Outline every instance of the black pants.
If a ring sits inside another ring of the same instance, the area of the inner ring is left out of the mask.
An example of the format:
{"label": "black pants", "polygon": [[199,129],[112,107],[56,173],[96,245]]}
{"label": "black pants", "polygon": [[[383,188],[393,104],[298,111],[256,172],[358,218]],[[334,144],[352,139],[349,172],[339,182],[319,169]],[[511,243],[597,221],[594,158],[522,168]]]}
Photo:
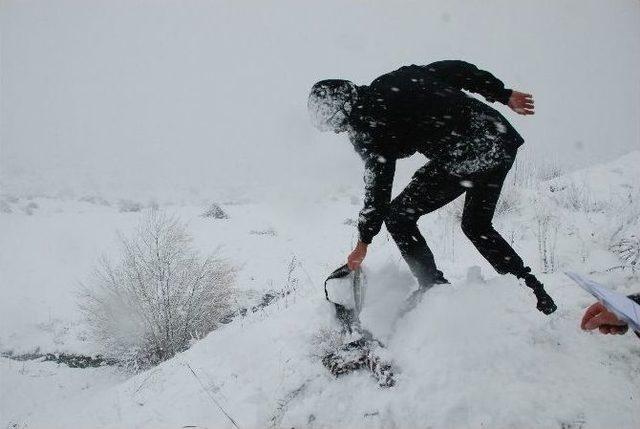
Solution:
{"label": "black pants", "polygon": [[417,278],[421,287],[428,287],[442,280],[442,273],[437,270],[433,255],[417,226],[418,217],[440,208],[466,192],[461,226],[464,233],[488,262],[501,274],[511,273],[515,275],[522,274],[525,268],[522,260],[513,249],[493,227],[492,220],[504,180],[516,157],[514,153],[499,166],[487,172],[465,176],[453,175],[438,165],[437,161],[429,162],[414,174],[410,183],[392,202],[386,220],[387,229],[394,239],[402,255]]}

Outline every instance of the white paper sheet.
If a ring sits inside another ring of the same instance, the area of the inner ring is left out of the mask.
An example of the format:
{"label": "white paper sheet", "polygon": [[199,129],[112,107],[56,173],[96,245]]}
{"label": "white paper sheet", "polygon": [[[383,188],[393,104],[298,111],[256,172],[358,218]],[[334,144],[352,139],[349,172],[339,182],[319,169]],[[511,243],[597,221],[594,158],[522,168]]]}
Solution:
{"label": "white paper sheet", "polygon": [[624,321],[635,331],[640,332],[640,306],[625,295],[615,292],[591,280],[572,272],[565,272],[565,274],[577,283],[581,287],[598,299],[607,309],[615,314],[619,319]]}

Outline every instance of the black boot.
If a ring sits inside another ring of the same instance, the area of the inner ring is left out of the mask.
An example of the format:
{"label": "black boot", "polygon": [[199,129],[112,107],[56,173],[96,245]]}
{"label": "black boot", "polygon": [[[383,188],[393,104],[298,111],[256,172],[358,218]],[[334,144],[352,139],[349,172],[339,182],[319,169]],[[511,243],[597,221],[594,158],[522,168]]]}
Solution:
{"label": "black boot", "polygon": [[445,278],[443,274],[440,270],[436,270],[436,271],[433,276],[429,279],[428,283],[430,283],[430,285],[449,284],[451,283]]}
{"label": "black boot", "polygon": [[548,315],[556,311],[557,307],[554,302],[552,298],[548,295],[544,288],[544,285],[533,275],[529,273],[523,276],[526,286],[532,289],[538,301],[536,306],[538,310]]}
{"label": "black boot", "polygon": [[442,284],[450,284],[450,282],[444,277],[443,273],[439,270],[435,270],[435,272],[427,274],[416,275],[418,282],[419,287],[418,290],[423,291],[430,289],[432,286]]}

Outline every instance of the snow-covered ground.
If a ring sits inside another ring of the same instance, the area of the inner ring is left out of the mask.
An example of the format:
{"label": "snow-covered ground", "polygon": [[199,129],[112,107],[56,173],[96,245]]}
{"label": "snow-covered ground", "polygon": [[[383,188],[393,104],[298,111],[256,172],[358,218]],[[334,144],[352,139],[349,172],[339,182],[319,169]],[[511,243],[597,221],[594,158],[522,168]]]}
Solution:
{"label": "snow-covered ground", "polygon": [[[640,280],[610,248],[617,240],[639,234],[640,152],[632,152],[618,160],[540,182],[530,164],[521,159],[508,179],[495,223],[538,274],[560,308],[550,317],[537,312],[533,295],[512,277],[496,275],[460,232],[458,220],[460,201],[421,219],[420,225],[451,285],[434,287],[415,310],[398,320],[397,313],[403,300],[416,285],[385,229],[374,241],[366,260],[367,288],[362,323],[386,344],[385,355],[398,370],[396,387],[382,390],[366,371],[334,379],[318,359],[337,336],[331,307],[325,302],[322,283],[327,274],[343,262],[356,238],[355,227],[344,220],[357,217],[360,190],[348,188],[329,196],[285,202],[239,200],[222,203],[230,219],[201,218],[205,205],[163,205],[188,223],[198,249],[208,253],[221,245],[221,253],[239,267],[237,305],[256,303],[266,291],[291,290],[290,294],[213,332],[184,353],[148,371],[131,376],[111,367],[75,369],[49,362],[0,359],[0,427],[26,428],[85,427],[99,428],[234,427],[226,413],[242,428],[287,427],[577,428],[636,428],[640,426],[640,339],[631,334],[613,337],[581,332],[578,321],[593,299],[564,276],[563,270],[578,271],[623,293],[640,292]],[[98,254],[115,252],[115,230],[126,233],[140,220],[142,212],[121,212],[117,201],[11,197],[4,195],[0,217],[0,318],[0,352],[51,352],[92,353],[95,349],[79,318],[75,299],[79,282],[87,279]],[[466,276],[471,266],[481,266],[483,278]]]}

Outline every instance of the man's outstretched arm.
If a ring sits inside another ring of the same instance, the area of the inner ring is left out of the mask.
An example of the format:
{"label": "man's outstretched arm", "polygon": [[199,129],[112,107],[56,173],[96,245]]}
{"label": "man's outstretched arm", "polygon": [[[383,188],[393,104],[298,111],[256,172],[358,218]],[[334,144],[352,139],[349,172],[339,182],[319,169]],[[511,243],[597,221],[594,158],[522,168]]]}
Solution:
{"label": "man's outstretched arm", "polygon": [[475,65],[461,60],[445,60],[432,63],[423,67],[429,72],[436,75],[439,79],[457,88],[482,95],[487,101],[492,102],[497,101],[508,106],[517,113],[524,115],[529,115],[534,113],[534,108],[533,97],[529,94],[524,93],[505,88],[504,83],[489,72],[484,70],[478,69]]}
{"label": "man's outstretched arm", "polygon": [[432,63],[428,65],[424,66],[428,71],[434,74],[440,79],[459,89],[464,89],[481,95],[491,102],[496,101],[506,105],[513,90],[505,88],[503,82],[498,79],[489,72],[479,69],[473,64],[459,60],[445,60]]}
{"label": "man's outstretched arm", "polygon": [[360,240],[366,244],[370,244],[373,238],[380,230],[388,209],[391,197],[393,180],[395,172],[395,160],[372,154],[365,162],[364,182],[365,186],[364,205],[359,214],[358,225]]}
{"label": "man's outstretched arm", "polygon": [[347,264],[352,271],[358,267],[366,255],[366,250],[373,238],[380,230],[388,211],[391,195],[396,163],[395,159],[389,159],[382,156],[372,154],[365,161],[365,169],[364,178],[365,186],[364,205],[359,214],[358,222],[359,240],[357,245],[353,252],[348,256]]}

